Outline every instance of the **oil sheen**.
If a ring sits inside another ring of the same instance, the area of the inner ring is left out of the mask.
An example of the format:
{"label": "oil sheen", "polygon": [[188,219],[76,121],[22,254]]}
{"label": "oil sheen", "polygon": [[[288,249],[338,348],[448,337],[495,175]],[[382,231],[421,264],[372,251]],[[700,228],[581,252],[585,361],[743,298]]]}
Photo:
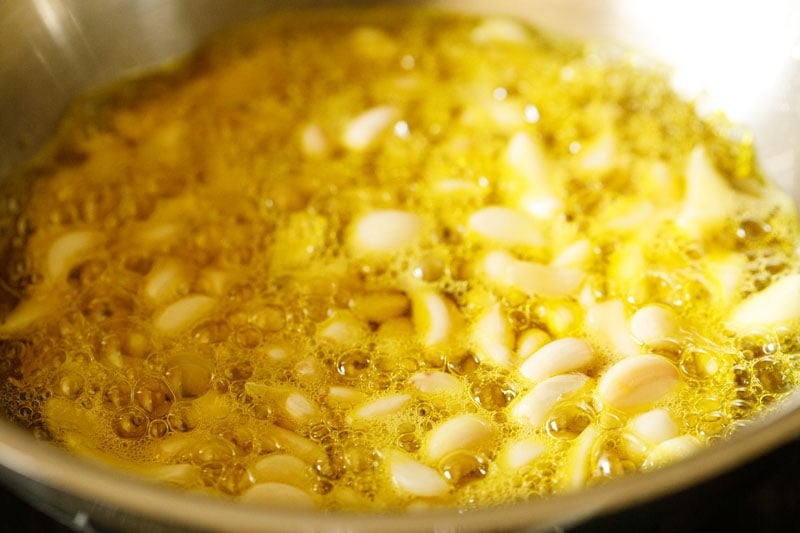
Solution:
{"label": "oil sheen", "polygon": [[554,495],[661,466],[729,436],[791,390],[796,383],[800,345],[798,279],[798,221],[792,202],[759,174],[751,138],[719,117],[703,117],[671,91],[666,74],[657,65],[634,66],[628,54],[547,35],[516,20],[409,10],[281,14],[217,37],[179,63],[76,100],[52,142],[20,175],[27,184],[4,195],[0,365],[3,410],[39,438],[183,489],[274,505],[377,511],[443,506],[470,508]]}

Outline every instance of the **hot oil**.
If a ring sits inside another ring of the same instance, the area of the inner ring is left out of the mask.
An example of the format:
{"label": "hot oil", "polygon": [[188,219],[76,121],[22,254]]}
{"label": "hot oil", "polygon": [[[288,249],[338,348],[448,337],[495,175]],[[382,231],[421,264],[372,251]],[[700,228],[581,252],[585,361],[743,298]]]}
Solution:
{"label": "hot oil", "polygon": [[[672,93],[662,71],[635,68],[623,57],[543,34],[513,21],[476,19],[423,11],[278,16],[219,37],[180,65],[77,101],[52,146],[35,164],[29,202],[6,213],[12,235],[3,281],[15,300],[41,302],[28,322],[2,331],[5,412],[40,437],[181,487],[234,498],[265,482],[296,486],[318,507],[330,509],[393,509],[434,505],[474,507],[542,496],[594,484],[643,468],[647,447],[625,430],[631,417],[651,408],[667,408],[679,432],[701,444],[715,442],[785,395],[797,383],[797,329],[791,324],[743,332],[726,329],[725,318],[737,302],[796,270],[797,220],[757,172],[750,139],[731,140]],[[679,370],[681,383],[676,393],[629,413],[607,406],[594,390],[598,379],[622,357],[619,347],[585,323],[592,304],[618,300],[626,320],[646,303],[667,306],[681,316],[681,333],[674,343],[637,349],[661,355]],[[560,398],[539,426],[520,423],[510,410],[535,385],[518,370],[524,358],[512,342],[508,365],[479,356],[470,335],[486,309],[498,304],[514,339],[535,327],[547,338],[587,338],[595,353],[581,392]],[[476,236],[467,223],[474,211],[497,205],[534,210],[543,240],[539,245],[502,245],[520,261],[548,264],[575,242],[588,242],[578,259],[563,260],[586,275],[580,290],[560,298],[495,286],[481,274],[481,259],[499,245]],[[724,221],[689,230],[676,224],[686,200],[685,162],[697,145],[738,196]],[[362,254],[349,245],[360,216],[378,209],[415,213],[423,229],[413,244],[390,254]],[[546,180],[561,206],[541,216],[541,193],[509,168],[506,149],[520,131],[534,139],[547,161]],[[477,416],[492,428],[489,443],[434,459],[426,455],[432,430],[463,413]],[[444,493],[426,497],[400,488],[388,464],[394,450],[435,470],[450,487]],[[459,318],[445,342],[426,342],[419,292],[439,294]],[[393,114],[363,146],[347,138],[353,118],[380,107]],[[541,456],[513,469],[503,462],[508,445],[531,437],[542,444]],[[377,417],[360,419],[356,410],[370,400],[394,397],[400,405]],[[408,380],[425,372],[441,372],[445,391],[421,391]],[[391,304],[366,312],[355,303],[366,294],[395,293]],[[285,455],[283,469],[256,466],[266,457]]]}

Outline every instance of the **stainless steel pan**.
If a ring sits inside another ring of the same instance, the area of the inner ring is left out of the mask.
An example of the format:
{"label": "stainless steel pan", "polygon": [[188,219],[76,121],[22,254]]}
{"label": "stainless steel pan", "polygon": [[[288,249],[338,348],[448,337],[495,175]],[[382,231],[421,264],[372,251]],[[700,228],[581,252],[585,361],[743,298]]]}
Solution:
{"label": "stainless steel pan", "polygon": [[[159,529],[353,531],[438,531],[531,530],[573,523],[687,487],[729,469],[800,434],[800,395],[796,394],[771,414],[738,434],[733,440],[704,451],[685,461],[647,475],[636,475],[608,485],[546,500],[462,513],[444,510],[402,515],[323,514],[249,507],[176,492],[122,475],[38,441],[5,420],[0,420],[0,478],[30,501],[79,527],[86,521],[123,530]],[[766,172],[800,201],[800,2],[792,0],[672,0],[495,0],[433,1],[417,3],[469,10],[487,10],[518,14],[548,29],[631,47],[675,67],[675,85],[692,96],[704,90],[701,107],[722,107],[733,120],[748,125],[756,135],[759,156]],[[48,135],[70,99],[82,91],[187,52],[211,32],[288,5],[331,5],[335,1],[177,0],[7,0],[0,3],[0,179],[7,179],[10,169],[30,156]]]}

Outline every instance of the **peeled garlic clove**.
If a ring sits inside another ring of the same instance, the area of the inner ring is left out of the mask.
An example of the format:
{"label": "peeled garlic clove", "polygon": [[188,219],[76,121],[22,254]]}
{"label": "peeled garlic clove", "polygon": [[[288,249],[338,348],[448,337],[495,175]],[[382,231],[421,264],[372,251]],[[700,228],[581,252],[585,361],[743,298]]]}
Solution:
{"label": "peeled garlic clove", "polygon": [[574,269],[554,267],[526,261],[517,261],[508,272],[511,280],[511,285],[521,290],[530,296],[538,296],[555,298],[575,295],[580,287],[585,277],[584,273]]}
{"label": "peeled garlic clove", "polygon": [[404,211],[392,209],[385,209],[372,211],[358,218],[352,226],[349,241],[350,248],[357,254],[387,254],[398,253],[411,247],[418,241],[422,233],[423,225],[422,219],[416,214]]}
{"label": "peeled garlic clove", "polygon": [[704,264],[709,279],[713,285],[713,296],[719,308],[727,308],[737,295],[746,271],[747,257],[741,253],[728,253],[726,254],[710,254],[701,260]]}
{"label": "peeled garlic clove", "polygon": [[256,483],[273,482],[302,487],[307,485],[310,480],[310,469],[309,465],[297,457],[289,454],[277,452],[267,455],[259,459],[248,467],[248,471]]}
{"label": "peeled garlic clove", "polygon": [[573,269],[555,267],[516,259],[512,255],[502,251],[492,251],[485,256],[483,262],[483,270],[489,281],[501,287],[518,290],[530,296],[557,297],[574,296],[586,276],[581,272]]}
{"label": "peeled garlic clove", "polygon": [[173,333],[187,328],[209,314],[216,308],[217,304],[213,298],[202,295],[191,295],[178,300],[164,308],[155,318],[154,323],[157,329],[167,333]]}
{"label": "peeled garlic clove", "polygon": [[322,446],[315,442],[299,435],[293,431],[272,424],[262,436],[263,439],[269,439],[275,442],[279,449],[299,458],[309,464],[313,464],[320,461],[327,461],[327,454]]}
{"label": "peeled garlic clove", "polygon": [[408,394],[398,394],[370,401],[357,407],[350,412],[346,419],[350,424],[362,421],[367,421],[382,418],[396,413],[400,411],[407,405],[411,398]]}
{"label": "peeled garlic clove", "polygon": [[800,274],[791,274],[776,281],[762,291],[752,294],[734,308],[727,323],[729,327],[737,330],[754,326],[768,326],[797,320],[800,316]]}
{"label": "peeled garlic clove", "polygon": [[188,293],[191,287],[192,277],[190,270],[185,264],[175,260],[170,260],[155,265],[146,276],[144,282],[144,294],[148,299],[154,303],[159,304],[167,302],[177,297]]}
{"label": "peeled garlic clove", "polygon": [[657,444],[673,438],[678,435],[678,427],[674,420],[666,409],[655,409],[641,414],[631,419],[628,425],[631,432],[641,439],[650,444]]}
{"label": "peeled garlic clove", "polygon": [[544,219],[551,217],[563,207],[562,202],[556,195],[549,181],[548,174],[548,164],[542,147],[527,132],[519,132],[512,137],[507,147],[505,155],[506,163],[517,178],[523,182],[523,189],[519,202],[520,207],[536,217]]}
{"label": "peeled garlic clove", "polygon": [[330,143],[324,131],[317,124],[307,124],[302,130],[300,136],[300,142],[303,153],[308,156],[315,157],[321,157],[327,155],[330,150]]}
{"label": "peeled garlic clove", "polygon": [[347,125],[342,136],[342,142],[344,146],[356,151],[363,151],[370,147],[376,139],[399,115],[399,111],[395,107],[389,106],[379,106],[364,112],[351,120]]}
{"label": "peeled garlic clove", "polygon": [[730,213],[734,211],[737,200],[736,193],[729,184],[718,172],[709,160],[705,148],[697,147],[691,152],[686,167],[686,194],[682,210],[676,221],[677,225],[693,235],[701,234],[718,226],[730,218]]}
{"label": "peeled garlic clove", "polygon": [[532,426],[537,426],[543,423],[549,411],[556,403],[582,388],[588,382],[589,378],[582,374],[564,374],[547,379],[539,383],[513,403],[511,409],[512,415],[520,421]]}
{"label": "peeled garlic clove", "polygon": [[167,436],[158,443],[157,452],[156,457],[160,460],[175,460],[186,454],[191,452],[196,443],[194,439],[184,433],[172,433]]}
{"label": "peeled garlic clove", "polygon": [[692,436],[685,435],[666,440],[657,445],[647,456],[642,466],[642,470],[649,470],[660,467],[675,461],[686,458],[702,448],[700,441]]}
{"label": "peeled garlic clove", "polygon": [[468,225],[471,230],[484,238],[505,246],[526,246],[539,247],[544,244],[544,238],[539,227],[537,220],[530,215],[522,211],[502,206],[491,206],[476,211],[469,217]]}
{"label": "peeled garlic clove", "polygon": [[593,361],[594,357],[594,352],[591,346],[580,338],[567,337],[550,342],[543,346],[532,355],[521,365],[520,370],[525,377],[534,381],[540,381],[552,376],[580,369]]}
{"label": "peeled garlic clove", "polygon": [[310,423],[321,418],[321,412],[318,406],[312,401],[302,394],[296,392],[288,395],[283,402],[283,409],[287,415],[294,423],[298,425]]}
{"label": "peeled garlic clove", "polygon": [[353,314],[347,311],[339,311],[333,316],[319,325],[316,333],[316,337],[325,343],[342,346],[354,345],[363,341],[369,333],[369,326],[364,322],[355,317]]}
{"label": "peeled garlic clove", "polygon": [[461,390],[461,382],[455,376],[439,371],[429,371],[416,374],[409,378],[409,384],[421,392],[426,393],[432,393],[455,392]]}
{"label": "peeled garlic clove", "polygon": [[415,328],[424,345],[428,347],[446,344],[456,333],[461,328],[463,320],[455,305],[452,301],[434,291],[422,290],[412,295],[412,317]]}
{"label": "peeled garlic clove", "polygon": [[309,509],[314,508],[314,501],[311,495],[305,491],[297,487],[283,483],[266,482],[254,485],[245,491],[237,500],[247,503],[272,506],[275,507],[285,507]]}
{"label": "peeled garlic clove", "polygon": [[426,497],[443,496],[450,492],[450,486],[444,478],[435,469],[414,460],[402,453],[397,451],[386,453],[393,485],[398,489],[415,496]]}
{"label": "peeled garlic clove", "polygon": [[199,467],[194,465],[184,464],[168,464],[164,465],[148,465],[141,471],[159,482],[174,486],[188,489],[195,487],[202,483],[202,475]]}
{"label": "peeled garlic clove", "polygon": [[580,239],[561,250],[557,256],[550,262],[550,266],[558,268],[566,268],[582,270],[588,267],[591,262],[594,253],[591,241],[587,239]]}
{"label": "peeled garlic clove", "polygon": [[338,386],[330,386],[325,397],[325,404],[331,407],[342,407],[351,406],[356,404],[363,403],[366,398],[364,393],[352,387]]}
{"label": "peeled garlic clove", "polygon": [[672,309],[656,304],[650,304],[638,309],[631,318],[630,327],[633,337],[639,342],[649,347],[658,348],[672,345],[676,342],[680,335],[677,317]]}
{"label": "peeled garlic clove", "polygon": [[58,310],[51,300],[43,299],[28,299],[20,301],[12,311],[5,317],[5,321],[0,326],[0,337],[5,337],[12,336],[24,331],[35,323]]}
{"label": "peeled garlic clove", "polygon": [[504,458],[506,464],[513,469],[518,469],[530,464],[542,455],[546,451],[546,447],[539,438],[535,437],[525,439],[510,443],[505,451]]}
{"label": "peeled garlic clove", "polygon": [[587,327],[592,334],[618,355],[626,356],[638,355],[641,351],[639,346],[633,339],[629,331],[624,306],[621,300],[616,299],[592,305],[587,309],[586,318]]}
{"label": "peeled garlic clove", "polygon": [[514,264],[517,260],[514,256],[507,252],[498,250],[498,251],[489,252],[483,259],[482,264],[482,268],[489,280],[504,286],[509,286],[513,281],[511,277],[510,272]]}
{"label": "peeled garlic clove", "polygon": [[296,426],[316,422],[321,416],[321,411],[315,402],[291,387],[273,386],[257,382],[245,382],[245,392],[251,397],[266,402],[272,406],[282,420]]}
{"label": "peeled garlic clove", "polygon": [[492,426],[484,420],[474,415],[467,414],[451,418],[431,431],[428,438],[427,453],[431,459],[437,460],[456,450],[479,451],[489,444],[494,434]]}
{"label": "peeled garlic clove", "polygon": [[517,353],[519,357],[526,359],[542,347],[552,340],[549,334],[543,330],[538,328],[532,328],[521,333],[517,341]]}
{"label": "peeled garlic clove", "polygon": [[510,364],[513,342],[513,333],[500,304],[495,304],[492,308],[476,321],[473,327],[471,339],[477,357],[481,360],[488,360],[505,367]]}
{"label": "peeled garlic clove", "polygon": [[180,224],[164,222],[165,223],[152,222],[133,229],[131,235],[131,239],[138,246],[149,247],[163,245],[176,238],[181,230]]}
{"label": "peeled garlic clove", "polygon": [[591,474],[591,466],[592,452],[596,441],[600,434],[600,430],[592,424],[581,433],[569,454],[564,474],[563,483],[565,489],[570,490],[576,490],[584,487]]}
{"label": "peeled garlic clove", "polygon": [[608,405],[618,409],[637,409],[662,399],[673,391],[681,381],[678,371],[673,364],[663,357],[652,355],[638,355],[621,360],[608,369],[599,380],[598,391],[601,397]]}
{"label": "peeled garlic clove", "polygon": [[98,232],[90,231],[72,231],[61,236],[53,242],[48,250],[46,260],[46,269],[47,277],[52,280],[63,280],[72,269],[88,256],[90,252],[99,245],[103,238]]}

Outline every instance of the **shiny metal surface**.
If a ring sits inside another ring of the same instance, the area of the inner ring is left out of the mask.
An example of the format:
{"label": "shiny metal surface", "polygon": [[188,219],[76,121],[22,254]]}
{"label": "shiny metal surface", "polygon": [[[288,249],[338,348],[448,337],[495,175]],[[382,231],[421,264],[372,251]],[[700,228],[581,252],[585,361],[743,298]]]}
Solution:
{"label": "shiny metal surface", "polygon": [[[660,471],[546,501],[469,512],[435,511],[407,515],[371,516],[340,514],[311,514],[275,509],[251,508],[156,487],[68,455],[31,437],[5,421],[0,422],[0,477],[34,501],[61,509],[65,513],[85,512],[99,524],[123,524],[125,529],[178,528],[283,531],[289,529],[315,531],[477,531],[491,529],[537,529],[557,524],[564,525],[680,489],[719,473],[800,434],[800,397],[796,394],[781,408],[727,442]],[[420,3],[470,10],[490,10],[518,14],[552,30],[626,46],[674,66],[676,86],[689,96],[700,96],[701,109],[723,108],[732,119],[753,129],[764,170],[796,198],[800,200],[800,2],[792,0],[743,1],[637,0],[496,0],[434,1]],[[31,155],[53,128],[69,99],[82,91],[184,53],[213,31],[287,5],[332,4],[336,1],[178,0],[8,0],[0,3],[0,179],[5,179],[13,167]]]}

